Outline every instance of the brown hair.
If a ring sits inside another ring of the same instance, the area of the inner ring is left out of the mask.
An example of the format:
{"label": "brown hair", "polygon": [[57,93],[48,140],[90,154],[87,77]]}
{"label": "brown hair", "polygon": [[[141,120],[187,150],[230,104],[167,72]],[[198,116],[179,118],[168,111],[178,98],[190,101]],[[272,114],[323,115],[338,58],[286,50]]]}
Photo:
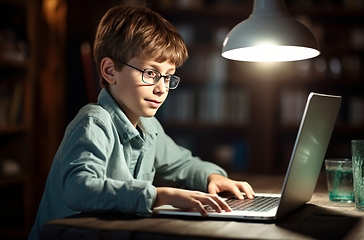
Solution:
{"label": "brown hair", "polygon": [[[94,58],[97,68],[100,73],[100,63],[103,58],[108,57],[114,60],[115,67],[118,71],[123,67],[119,61],[129,62],[133,57],[139,57],[144,60],[148,59],[160,62],[168,61],[177,67],[181,66],[188,57],[187,49],[182,38],[174,26],[159,14],[145,7],[119,6],[110,9],[102,18],[98,26],[94,43]],[[100,87],[107,87],[108,83],[103,78],[100,74]]]}

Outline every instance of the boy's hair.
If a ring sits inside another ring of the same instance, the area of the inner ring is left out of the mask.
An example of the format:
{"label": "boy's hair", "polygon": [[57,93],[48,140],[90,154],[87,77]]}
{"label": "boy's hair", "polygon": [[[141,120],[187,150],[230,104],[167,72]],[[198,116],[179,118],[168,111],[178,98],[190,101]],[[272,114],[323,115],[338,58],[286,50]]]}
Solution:
{"label": "boy's hair", "polygon": [[[153,60],[159,62],[168,61],[178,67],[182,65],[184,61],[188,58],[188,54],[186,46],[182,38],[174,26],[159,14],[145,7],[119,6],[110,9],[102,18],[98,26],[94,43],[94,58],[97,68],[100,74],[100,64],[102,59],[109,56],[114,62],[116,70],[120,70],[124,66],[119,61],[128,62],[133,58],[138,57],[144,60]],[[108,82],[99,74],[101,87],[108,87]]]}

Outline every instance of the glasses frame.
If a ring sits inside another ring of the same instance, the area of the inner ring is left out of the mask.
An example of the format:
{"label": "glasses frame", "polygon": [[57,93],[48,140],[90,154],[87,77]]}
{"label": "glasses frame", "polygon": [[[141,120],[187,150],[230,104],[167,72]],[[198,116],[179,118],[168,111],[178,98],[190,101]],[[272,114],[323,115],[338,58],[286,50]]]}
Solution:
{"label": "glasses frame", "polygon": [[[126,63],[121,61],[118,61],[121,63],[129,67],[139,71],[142,73],[142,81],[147,84],[152,85],[153,85],[157,84],[162,77],[164,78],[164,83],[166,88],[169,89],[176,89],[178,86],[180,82],[180,78],[177,76],[169,74],[163,75],[158,71],[150,68],[141,69]],[[161,76],[157,79],[159,80],[154,80],[156,78],[153,78],[153,82],[153,83],[146,82],[144,79],[144,75],[146,70],[149,70],[157,73]],[[176,86],[172,87],[167,86],[165,81],[166,77],[174,78],[177,81]]]}

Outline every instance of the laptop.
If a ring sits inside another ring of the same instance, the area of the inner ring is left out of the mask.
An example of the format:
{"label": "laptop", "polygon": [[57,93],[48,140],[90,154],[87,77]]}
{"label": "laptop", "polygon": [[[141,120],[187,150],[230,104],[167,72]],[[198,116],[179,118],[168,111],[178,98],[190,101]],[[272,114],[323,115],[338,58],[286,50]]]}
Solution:
{"label": "laptop", "polygon": [[[254,200],[247,199],[243,200],[234,199],[234,197],[222,197],[227,201],[229,205],[238,203],[239,204],[243,203],[249,205],[241,208],[232,206],[233,211],[217,213],[208,206],[205,207],[210,218],[225,218],[255,220],[266,221],[274,221],[303,205],[310,200],[314,191],[316,184],[337,117],[341,103],[341,96],[337,96],[315,93],[311,92],[308,97],[297,135],[295,143],[288,168],[280,194],[272,194],[256,193]],[[175,208],[170,205],[163,205],[154,209],[153,214],[158,215],[200,216],[199,212],[195,210],[184,210]],[[262,200],[267,203],[257,203]]]}

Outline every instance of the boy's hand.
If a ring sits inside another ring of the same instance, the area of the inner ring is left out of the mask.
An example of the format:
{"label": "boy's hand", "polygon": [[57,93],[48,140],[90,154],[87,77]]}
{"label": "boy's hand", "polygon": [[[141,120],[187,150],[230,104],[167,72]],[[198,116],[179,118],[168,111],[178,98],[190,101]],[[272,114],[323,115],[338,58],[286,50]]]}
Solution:
{"label": "boy's hand", "polygon": [[157,197],[153,207],[155,207],[166,204],[172,205],[173,207],[183,209],[195,209],[200,212],[202,216],[208,216],[207,212],[203,205],[208,205],[212,207],[215,211],[220,213],[223,209],[228,212],[232,211],[232,210],[223,199],[222,199],[216,194],[209,194],[197,191],[193,191],[181,189],[164,187],[160,188],[157,188]]}
{"label": "boy's hand", "polygon": [[249,199],[255,198],[254,197],[255,193],[252,188],[247,182],[239,181],[235,181],[225,177],[218,174],[211,174],[208,178],[208,192],[211,194],[216,194],[225,191],[230,191],[239,199],[244,199],[243,195],[242,195],[241,191],[243,191]]}

